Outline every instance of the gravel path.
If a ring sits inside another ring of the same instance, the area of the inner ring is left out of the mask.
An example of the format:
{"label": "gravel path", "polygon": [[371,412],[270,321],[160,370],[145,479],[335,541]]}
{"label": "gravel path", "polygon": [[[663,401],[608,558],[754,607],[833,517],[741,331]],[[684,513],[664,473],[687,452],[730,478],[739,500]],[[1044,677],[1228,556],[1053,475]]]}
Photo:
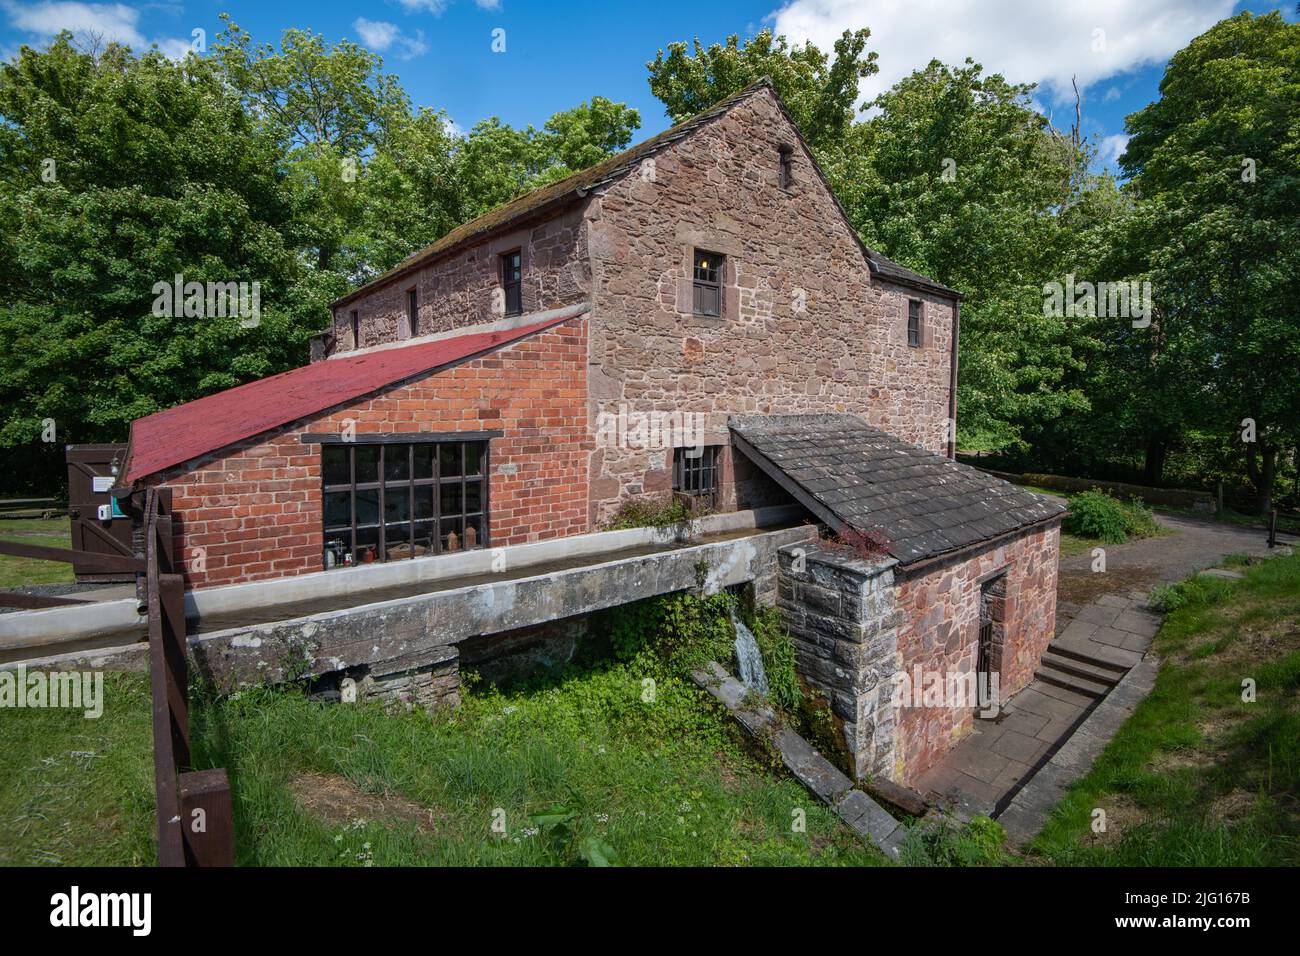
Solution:
{"label": "gravel path", "polygon": [[1060,559],[1056,633],[1061,632],[1083,607],[1104,594],[1125,594],[1149,591],[1152,586],[1182,580],[1199,570],[1217,566],[1227,554],[1266,552],[1266,532],[1187,516],[1157,513],[1157,522],[1170,533],[1121,545],[1105,545],[1106,573],[1092,572],[1092,550]]}

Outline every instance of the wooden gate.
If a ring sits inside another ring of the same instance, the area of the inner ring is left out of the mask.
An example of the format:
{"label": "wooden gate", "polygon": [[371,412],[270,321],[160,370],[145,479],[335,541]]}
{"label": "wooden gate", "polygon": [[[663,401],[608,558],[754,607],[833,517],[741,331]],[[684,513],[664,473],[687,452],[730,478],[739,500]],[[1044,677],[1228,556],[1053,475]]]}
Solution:
{"label": "wooden gate", "polygon": [[[87,555],[133,555],[131,518],[116,508],[108,492],[109,487],[117,482],[115,467],[120,466],[127,446],[112,444],[67,445],[68,492],[72,550]],[[80,583],[129,582],[135,579],[133,573],[107,572],[89,560],[73,560],[74,578]],[[114,517],[101,519],[99,512],[105,506]]]}

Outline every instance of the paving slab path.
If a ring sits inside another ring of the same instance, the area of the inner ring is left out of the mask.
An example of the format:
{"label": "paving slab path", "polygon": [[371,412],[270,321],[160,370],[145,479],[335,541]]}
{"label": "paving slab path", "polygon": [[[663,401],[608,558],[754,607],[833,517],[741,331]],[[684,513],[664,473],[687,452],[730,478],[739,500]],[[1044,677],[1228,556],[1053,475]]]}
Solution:
{"label": "paving slab path", "polygon": [[[1035,678],[991,719],[977,719],[971,733],[940,762],[919,778],[916,785],[961,819],[980,814],[999,817],[1046,766],[1051,766],[1040,793],[1014,807],[1018,838],[1032,836],[1064,787],[1086,771],[1123,718],[1088,721],[1091,714],[1122,683],[1123,691],[1109,711],[1131,713],[1135,684],[1145,697],[1155,665],[1145,667],[1142,681],[1124,681],[1129,672],[1143,660],[1161,621],[1147,606],[1150,588],[1160,583],[1172,583],[1220,563],[1227,554],[1268,555],[1265,531],[1184,516],[1160,514],[1156,518],[1167,534],[1124,544],[1105,546],[1105,572],[1095,572],[1092,550],[1060,559],[1056,635]],[[1065,756],[1086,754],[1089,759],[1052,760],[1086,723],[1089,747],[1066,749]],[[1035,814],[1024,814],[1026,804],[1034,805]]]}

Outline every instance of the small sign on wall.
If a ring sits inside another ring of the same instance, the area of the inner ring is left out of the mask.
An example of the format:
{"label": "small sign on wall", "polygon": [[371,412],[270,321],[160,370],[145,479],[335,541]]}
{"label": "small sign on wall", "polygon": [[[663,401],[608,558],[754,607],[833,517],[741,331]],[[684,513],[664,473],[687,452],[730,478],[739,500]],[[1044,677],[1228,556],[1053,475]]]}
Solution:
{"label": "small sign on wall", "polygon": [[94,476],[92,479],[92,491],[95,493],[107,493],[113,487],[115,480],[115,476]]}

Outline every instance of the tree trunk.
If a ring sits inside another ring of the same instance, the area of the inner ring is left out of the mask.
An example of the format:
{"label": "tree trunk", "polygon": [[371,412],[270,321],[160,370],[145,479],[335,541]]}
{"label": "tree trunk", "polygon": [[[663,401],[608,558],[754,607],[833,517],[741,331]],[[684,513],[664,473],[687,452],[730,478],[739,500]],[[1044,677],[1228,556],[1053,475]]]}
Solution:
{"label": "tree trunk", "polygon": [[1272,496],[1276,462],[1276,448],[1268,443],[1256,442],[1247,444],[1246,466],[1248,475],[1259,494],[1259,514],[1266,519],[1272,509]]}
{"label": "tree trunk", "polygon": [[1144,471],[1144,484],[1153,487],[1158,487],[1162,484],[1163,470],[1167,454],[1167,445],[1163,440],[1156,438],[1150,438],[1147,443],[1146,449]]}

